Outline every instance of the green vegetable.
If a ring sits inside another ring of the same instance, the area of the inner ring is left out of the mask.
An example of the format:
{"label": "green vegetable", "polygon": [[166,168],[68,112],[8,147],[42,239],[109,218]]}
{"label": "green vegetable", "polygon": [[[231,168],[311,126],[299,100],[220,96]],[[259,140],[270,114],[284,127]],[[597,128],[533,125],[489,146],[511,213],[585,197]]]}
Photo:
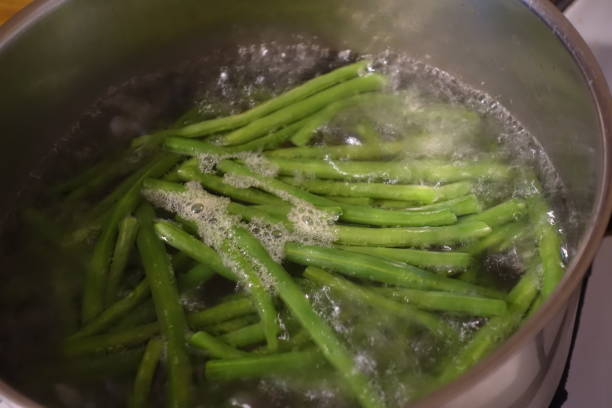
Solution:
{"label": "green vegetable", "polygon": [[410,288],[448,291],[453,293],[470,294],[498,298],[503,298],[502,294],[494,290],[474,285],[454,279],[448,278],[399,262],[360,253],[351,252],[333,248],[327,248],[289,243],[284,246],[287,259],[306,266],[315,266],[344,274],[352,277]]}
{"label": "green vegetable", "polygon": [[304,274],[307,278],[332,289],[344,295],[345,297],[353,300],[357,299],[372,306],[378,311],[382,313],[389,313],[406,320],[408,322],[415,323],[428,329],[436,335],[445,339],[453,339],[457,334],[443,321],[438,316],[425,312],[419,310],[409,305],[404,305],[351,282],[329,273],[319,268],[311,267],[307,267]]}
{"label": "green vegetable", "polygon": [[270,161],[278,166],[281,175],[293,176],[300,175],[325,179],[352,180],[365,180],[369,181],[382,180],[390,180],[400,183],[417,183],[421,182],[436,183],[446,183],[466,180],[483,179],[504,180],[510,176],[512,170],[507,165],[492,161],[454,163],[438,160],[417,160],[394,162],[352,161],[334,161],[302,159],[285,159],[269,157]]}
{"label": "green vegetable", "polygon": [[227,117],[209,120],[184,127],[169,133],[177,136],[188,137],[198,137],[230,130],[244,126],[258,119],[281,109],[297,104],[299,101],[321,92],[337,84],[354,78],[361,74],[365,69],[368,63],[367,61],[361,61],[350,65],[339,68],[324,75],[319,76],[274,98],[259,105],[245,112]]}
{"label": "green vegetable", "polygon": [[164,245],[156,234],[153,224],[153,220],[155,216],[153,209],[147,205],[143,205],[138,212],[140,227],[137,239],[137,245],[150,287],[162,336],[166,341],[166,358],[168,369],[168,406],[177,408],[189,407],[191,400],[191,364],[186,349],[184,336],[187,328],[187,323],[175,284],[174,277]]}
{"label": "green vegetable", "polygon": [[159,339],[155,338],[149,341],[146,347],[134,382],[133,389],[129,403],[129,408],[143,408],[148,406],[148,397],[150,393],[151,386],[155,372],[157,366],[162,352],[163,344]]}
{"label": "green vegetable", "polygon": [[458,313],[479,316],[487,317],[504,315],[507,311],[507,306],[505,301],[498,299],[493,299],[484,297],[461,295],[438,291],[427,291],[399,288],[386,287],[384,288],[376,288],[376,291],[387,298],[396,299],[407,303],[424,310]]}
{"label": "green vegetable", "polygon": [[362,105],[366,106],[388,101],[391,99],[395,100],[397,98],[390,95],[371,93],[358,95],[343,99],[332,103],[320,111],[305,123],[302,127],[291,139],[292,143],[298,146],[304,146],[310,141],[316,129],[324,125],[341,112],[353,107]]}
{"label": "green vegetable", "polygon": [[402,209],[405,211],[421,211],[444,210],[448,210],[454,213],[458,216],[478,213],[482,211],[482,207],[476,196],[472,194],[423,206],[415,207],[413,203],[403,201],[387,200],[376,200],[375,204],[383,208],[395,208]]}
{"label": "green vegetable", "polygon": [[375,183],[342,182],[321,180],[300,180],[292,178],[282,178],[281,180],[287,183],[301,187],[313,193],[328,195],[336,195],[350,197],[366,197],[376,199],[384,199],[401,200],[420,203],[427,204],[442,200],[455,198],[458,196],[465,195],[471,191],[471,184],[464,182],[437,187],[426,186],[422,185],[410,185]]}
{"label": "green vegetable", "polygon": [[227,381],[246,378],[253,378],[269,376],[280,376],[296,374],[296,368],[299,368],[299,374],[325,366],[325,360],[319,351],[313,350],[311,351],[292,352],[261,356],[256,356],[227,360],[213,360],[206,363],[205,370],[205,375],[208,380],[215,381]]}
{"label": "green vegetable", "polygon": [[298,321],[306,329],[325,357],[338,371],[361,404],[367,408],[377,408],[386,406],[381,398],[371,386],[364,374],[359,371],[353,358],[331,329],[312,308],[300,287],[294,282],[289,274],[278,264],[272,260],[260,243],[247,232],[239,229],[235,236],[237,244],[265,267],[268,273],[274,281],[274,285],[280,297]]}
{"label": "green vegetable", "polygon": [[136,173],[138,176],[114,206],[95,245],[86,276],[82,305],[82,318],[84,322],[89,321],[102,311],[104,304],[105,284],[112,253],[120,221],[134,210],[140,201],[140,194],[141,184],[144,179],[150,177],[155,177],[164,173],[178,161],[179,156],[165,154],[150,166],[146,167],[142,172]]}
{"label": "green vegetable", "polygon": [[188,340],[191,345],[197,348],[205,350],[209,355],[215,358],[229,359],[245,357],[249,354],[232,347],[215,337],[203,331],[199,331],[192,335]]}
{"label": "green vegetable", "polygon": [[395,142],[383,142],[374,144],[352,145],[324,146],[303,146],[272,150],[266,153],[266,156],[270,158],[295,159],[307,159],[362,160],[373,160],[396,156],[402,152],[405,147],[405,142],[401,141]]}
{"label": "green vegetable", "polygon": [[463,271],[474,264],[474,260],[470,253],[450,251],[432,251],[403,248],[393,248],[358,246],[342,246],[339,248],[349,251],[358,252],[380,257],[396,260],[412,265],[445,273],[452,274],[458,271]]}
{"label": "green vegetable", "polygon": [[113,302],[116,296],[128,259],[136,238],[136,234],[138,230],[138,222],[136,218],[129,216],[123,219],[119,225],[118,230],[118,236],[116,244],[110,266],[106,289],[106,303],[107,305]]}
{"label": "green vegetable", "polygon": [[306,117],[318,111],[333,102],[355,95],[362,93],[380,90],[386,83],[386,79],[380,75],[374,74],[369,74],[364,76],[349,80],[315,94],[307,98],[287,106],[268,115],[259,118],[251,122],[247,125],[230,133],[220,137],[219,141],[221,145],[235,145],[245,143]]}
{"label": "green vegetable", "polygon": [[458,243],[468,242],[487,235],[492,231],[488,225],[481,222],[466,222],[448,226],[434,227],[390,228],[370,228],[346,226],[336,226],[337,238],[336,242],[344,245],[365,246],[408,247],[408,246],[419,247],[426,247],[436,245],[450,245]]}

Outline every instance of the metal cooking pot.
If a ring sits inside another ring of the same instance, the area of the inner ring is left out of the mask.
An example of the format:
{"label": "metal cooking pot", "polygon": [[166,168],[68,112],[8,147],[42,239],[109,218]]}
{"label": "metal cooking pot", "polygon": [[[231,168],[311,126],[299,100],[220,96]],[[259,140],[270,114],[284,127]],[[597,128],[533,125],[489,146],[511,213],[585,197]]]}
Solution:
{"label": "metal cooking pot", "polygon": [[[459,379],[418,402],[413,407],[449,407],[546,408],[559,381],[568,351],[580,285],[604,233],[612,205],[611,178],[612,109],[607,85],[589,49],[568,22],[547,0],[376,0],[322,0],[296,1],[268,0],[227,0],[222,2],[205,0],[88,0],[37,0],[0,29],[0,125],[3,147],[0,153],[0,183],[3,187],[0,203],[0,227],[11,219],[18,196],[25,195],[28,187],[34,185],[61,134],[84,106],[110,84],[193,53],[195,44],[200,53],[247,39],[271,40],[298,33],[318,36],[322,43],[337,49],[349,48],[359,52],[377,52],[388,48],[402,51],[443,69],[496,97],[536,136],[555,165],[568,191],[568,202],[581,216],[570,224],[571,259],[565,280],[542,309],[499,349]],[[24,396],[0,381],[0,407],[37,406]]]}

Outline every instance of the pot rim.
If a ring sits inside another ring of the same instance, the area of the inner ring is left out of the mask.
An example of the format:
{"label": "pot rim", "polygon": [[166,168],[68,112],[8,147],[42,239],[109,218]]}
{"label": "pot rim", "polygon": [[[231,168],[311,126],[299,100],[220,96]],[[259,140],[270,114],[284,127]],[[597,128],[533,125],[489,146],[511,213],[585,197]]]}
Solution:
{"label": "pot rim", "polygon": [[[545,324],[558,314],[578,288],[602,241],[612,209],[612,101],[606,80],[592,52],[582,37],[560,11],[548,0],[520,0],[528,9],[538,16],[557,37],[578,65],[589,88],[597,113],[600,131],[603,140],[602,147],[603,158],[601,168],[602,179],[599,188],[590,225],[585,229],[584,237],[567,269],[565,276],[553,295],[543,304],[541,308],[506,341],[493,352],[452,382],[410,405],[411,408],[428,408],[441,406],[453,400],[466,388],[491,372],[503,363],[531,338],[541,331]],[[0,49],[4,47],[44,16],[68,0],[34,0],[0,27]],[[0,397],[6,397],[15,407],[44,408],[1,380],[0,381]]]}

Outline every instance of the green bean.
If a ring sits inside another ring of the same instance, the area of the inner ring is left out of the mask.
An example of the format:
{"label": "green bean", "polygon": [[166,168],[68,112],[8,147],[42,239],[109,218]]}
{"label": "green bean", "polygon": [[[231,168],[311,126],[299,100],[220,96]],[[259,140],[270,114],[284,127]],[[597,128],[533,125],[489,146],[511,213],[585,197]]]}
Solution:
{"label": "green bean", "polygon": [[396,100],[395,96],[373,93],[367,93],[346,98],[333,102],[318,112],[308,121],[304,125],[291,139],[293,145],[302,146],[308,144],[317,129],[330,121],[341,112],[356,106],[363,105],[374,104],[387,101],[391,99]]}
{"label": "green bean", "polygon": [[373,202],[372,198],[364,197],[352,197],[330,196],[325,196],[327,199],[335,201],[342,204],[348,204],[364,206],[372,206]]}
{"label": "green bean", "polygon": [[[126,303],[133,302],[138,298],[137,291],[141,288],[138,285],[134,290],[127,295],[124,299],[118,301],[102,313],[89,324],[84,327],[79,333],[91,326],[98,325],[106,319],[112,320],[112,322],[119,321],[114,326],[115,329],[129,328],[154,321],[156,316],[154,306],[151,299],[145,301],[134,307]],[[214,276],[214,271],[202,264],[198,264],[185,273],[178,274],[177,279],[177,285],[180,292],[186,292],[194,289],[203,284]],[[90,332],[86,335],[95,334],[103,329],[98,327],[94,330]],[[148,282],[147,290],[142,296],[149,297]]]}
{"label": "green bean", "polygon": [[125,192],[114,206],[106,223],[95,245],[86,276],[82,306],[82,318],[85,323],[102,311],[104,303],[106,277],[116,237],[119,222],[136,208],[140,200],[141,182],[148,177],[155,177],[165,172],[178,161],[179,156],[165,154],[143,171],[138,173],[138,178],[131,184],[129,190]]}
{"label": "green bean", "polygon": [[386,79],[378,74],[369,74],[364,76],[352,79],[322,91],[307,98],[285,107],[270,114],[259,118],[251,122],[245,126],[220,137],[219,142],[223,145],[234,145],[248,142],[269,132],[274,131],[286,125],[299,120],[316,112],[333,102],[361,93],[369,92],[379,90],[386,84]]}
{"label": "green bean", "polygon": [[227,207],[228,213],[241,216],[242,218],[250,221],[254,219],[260,219],[270,224],[287,224],[287,220],[270,213],[270,212],[264,210],[264,208],[273,207],[275,206],[245,206],[232,202],[230,202]]}
{"label": "green bean", "polygon": [[247,315],[231,319],[210,326],[206,326],[205,330],[215,335],[225,334],[229,332],[238,330],[243,328],[258,321],[258,316],[254,314]]}
{"label": "green bean", "polygon": [[273,261],[259,242],[246,231],[239,229],[235,235],[236,243],[254,258],[258,260],[265,268],[274,281],[274,285],[280,297],[287,306],[293,315],[309,333],[315,343],[321,350],[327,360],[337,369],[362,405],[367,408],[379,408],[385,406],[380,397],[372,388],[367,378],[358,369],[353,358],[336,336],[333,331],[312,308],[302,290],[292,279],[282,266]]}
{"label": "green bean", "polygon": [[244,126],[256,120],[272,113],[300,103],[299,102],[319,93],[339,83],[350,80],[361,74],[369,62],[361,61],[344,67],[339,68],[324,75],[319,76],[274,98],[263,103],[245,112],[226,117],[205,121],[184,127],[173,132],[174,135],[185,137],[198,137],[230,130]]}
{"label": "green bean", "polygon": [[249,298],[242,297],[237,299],[227,301],[198,312],[193,312],[187,315],[187,320],[191,329],[197,329],[207,327],[211,325],[228,321],[230,319],[247,315],[256,312],[255,308],[252,302]]}
{"label": "green bean", "polygon": [[493,230],[492,233],[479,240],[472,243],[464,247],[462,250],[476,256],[486,251],[491,252],[497,252],[501,246],[508,242],[514,242],[519,237],[525,234],[525,231],[527,227],[524,223],[512,222],[501,226]]}
{"label": "green bean", "polygon": [[119,319],[124,316],[145,300],[150,294],[150,287],[147,279],[144,279],[141,283],[123,298],[114,303],[105,310],[99,314],[70,338],[76,338],[89,336],[100,333],[112,325]]}
{"label": "green bean", "polygon": [[422,159],[418,160],[391,162],[361,161],[337,161],[305,159],[289,159],[269,157],[270,161],[278,166],[280,174],[289,176],[300,175],[325,179],[352,180],[363,180],[367,181],[382,180],[390,180],[401,183],[418,183],[422,182],[435,183],[445,183],[476,179],[488,179],[503,180],[510,176],[511,168],[507,165],[492,161],[451,163],[447,161]]}
{"label": "green bean", "polygon": [[[318,208],[335,215],[336,214],[344,221],[361,224],[380,226],[416,226],[431,225],[435,226],[453,224],[457,219],[453,213],[444,210],[425,212],[410,212],[387,210],[347,204],[339,203],[339,207],[318,206]],[[257,208],[272,215],[286,224],[288,215],[293,207],[287,205],[281,206],[274,206],[262,205]]]}
{"label": "green bean", "polygon": [[251,325],[229,332],[219,336],[219,339],[232,346],[238,348],[251,346],[258,343],[266,341],[264,329],[261,323],[256,323]]}
{"label": "green bean", "polygon": [[[363,121],[355,126],[354,130],[357,134],[364,145],[381,145],[381,137],[378,131],[374,127],[371,121]],[[397,151],[396,151],[391,154],[397,154]]]}
{"label": "green bean", "polygon": [[119,225],[118,230],[118,236],[113,255],[110,265],[109,274],[106,287],[106,304],[112,303],[115,298],[131,251],[134,245],[138,228],[138,222],[136,218],[129,216],[123,219]]}
{"label": "green bean", "polygon": [[229,359],[241,358],[248,356],[248,353],[239,350],[227,344],[215,337],[203,331],[199,331],[188,338],[189,344],[199,349],[205,350],[208,354],[214,358]]}
{"label": "green bean", "polygon": [[402,209],[405,211],[420,211],[443,210],[448,210],[454,213],[458,216],[467,215],[482,212],[482,207],[476,196],[470,193],[469,195],[418,207],[413,207],[413,203],[401,201],[387,200],[376,200],[375,204],[383,208],[397,208]]}
{"label": "green bean", "polygon": [[282,204],[281,200],[269,194],[251,188],[245,189],[241,188],[237,188],[225,183],[221,177],[202,173],[193,165],[181,167],[178,173],[183,180],[189,181],[193,180],[199,182],[208,190],[222,194],[236,200],[248,203],[259,204]]}
{"label": "green bean", "polygon": [[444,322],[437,316],[429,313],[421,311],[410,305],[404,305],[380,295],[372,291],[315,267],[307,267],[304,273],[305,277],[342,294],[347,298],[352,299],[358,299],[367,304],[382,312],[392,314],[400,318],[424,327],[428,329],[436,335],[445,339],[451,339],[457,336],[455,332]]}
{"label": "green bean", "polygon": [[545,298],[549,297],[563,277],[565,267],[561,257],[561,240],[558,231],[552,225],[546,224],[541,229],[539,240],[538,252],[542,263],[542,297]]}
{"label": "green bean", "polygon": [[536,269],[529,269],[508,295],[509,309],[505,315],[492,318],[481,328],[477,331],[473,338],[456,354],[449,361],[439,379],[439,383],[446,383],[459,375],[484,357],[501,341],[511,334],[520,323],[538,293],[538,279]]}
{"label": "green bean", "polygon": [[[320,196],[315,195],[274,178],[261,175],[252,171],[246,167],[240,164],[230,160],[223,160],[217,165],[217,169],[221,171],[239,176],[248,178],[258,183],[258,187],[262,189],[278,196],[282,196],[288,194],[299,199],[310,203],[314,205],[329,206],[337,206],[338,203]],[[277,203],[270,203],[275,205]],[[282,204],[286,204],[284,201]]]}
{"label": "green bean", "polygon": [[206,265],[198,264],[193,267],[184,273],[180,273],[177,277],[177,286],[180,292],[186,292],[197,288],[205,283],[213,277],[215,273],[213,269]]}
{"label": "green bean", "polygon": [[75,356],[115,351],[141,344],[159,333],[159,326],[156,322],[120,331],[86,337],[72,338],[65,340],[62,346],[63,354],[67,356]]}
{"label": "green bean", "polygon": [[295,374],[298,367],[300,374],[308,370],[314,370],[325,366],[325,360],[319,351],[313,350],[311,351],[299,351],[260,356],[255,356],[229,360],[217,360],[207,361],[205,368],[205,375],[208,380],[215,381],[228,381],[246,378],[255,378],[269,376],[282,376]]}
{"label": "green bean", "polygon": [[504,315],[507,311],[507,307],[506,302],[500,299],[493,299],[484,297],[461,295],[451,293],[436,291],[428,291],[400,288],[384,287],[386,288],[375,288],[375,291],[388,298],[397,299],[425,310],[456,313],[487,317]]}
{"label": "green bean", "polygon": [[439,189],[435,187],[420,185],[406,185],[375,183],[341,182],[321,180],[304,180],[286,177],[281,179],[283,182],[303,188],[313,193],[327,195],[337,195],[349,197],[367,197],[377,199],[388,199],[401,200],[428,204],[440,199],[439,194]]}
{"label": "green bean", "polygon": [[147,402],[156,368],[162,352],[163,344],[159,339],[155,338],[149,341],[146,347],[135,379],[131,396],[128,405],[129,408],[143,408],[148,406],[148,402]]}
{"label": "green bean", "polygon": [[222,260],[216,252],[201,241],[183,230],[171,222],[165,221],[159,221],[155,223],[155,229],[159,237],[169,245],[187,254],[195,260],[212,269],[217,273],[226,278],[235,281],[236,277],[232,271],[224,265]]}
{"label": "green bean", "polygon": [[271,295],[268,292],[253,262],[242,253],[240,248],[236,247],[230,238],[225,240],[220,249],[226,256],[232,262],[236,265],[240,279],[244,284],[256,308],[264,330],[269,350],[274,352],[278,347],[278,341],[277,337],[280,329],[276,316],[277,315]]}
{"label": "green bean", "polygon": [[489,226],[481,222],[467,222],[448,226],[432,227],[390,228],[373,228],[346,226],[336,226],[337,236],[336,242],[340,244],[356,246],[415,247],[426,247],[434,245],[448,245],[465,242],[488,235],[492,231]]}
{"label": "green bean", "polygon": [[177,408],[189,406],[191,398],[191,366],[184,339],[184,334],[187,328],[187,323],[175,284],[174,277],[164,245],[155,232],[153,221],[155,215],[153,209],[148,205],[143,205],[138,212],[140,227],[137,239],[137,245],[150,287],[161,332],[167,343],[167,361],[169,381],[168,386],[168,406]]}
{"label": "green bean", "polygon": [[272,150],[266,153],[266,156],[271,158],[294,159],[307,159],[362,160],[373,160],[396,156],[401,153],[405,146],[405,142],[399,141],[395,142],[384,142],[376,144],[350,145],[326,146],[303,146]]}
{"label": "green bean", "polygon": [[471,215],[463,218],[461,222],[479,221],[484,222],[492,228],[520,218],[526,211],[526,205],[525,201],[517,198],[514,198],[509,200],[488,209],[478,214]]}
{"label": "green bean", "polygon": [[[65,340],[63,344],[64,355],[71,356],[112,351],[140,344],[159,333],[160,328],[157,322],[136,326],[110,333],[84,337],[72,337]],[[199,312],[190,313],[186,317],[190,327],[194,329],[204,328],[214,324],[221,323],[233,318],[251,314],[256,311],[250,299],[246,298],[242,298],[222,303]],[[239,338],[245,334],[226,333],[231,337]],[[263,331],[259,325],[261,333],[263,337]]]}
{"label": "green bean", "polygon": [[464,271],[474,264],[474,260],[470,253],[450,251],[435,251],[419,250],[403,248],[399,249],[395,248],[373,247],[351,246],[340,246],[340,248],[348,251],[364,253],[371,255],[400,261],[412,265],[445,273],[446,274],[452,274],[460,271]]}
{"label": "green bean", "polygon": [[[561,257],[561,237],[549,217],[550,207],[542,195],[537,194],[527,198],[529,207],[529,211],[530,223],[534,226],[539,258],[542,265],[542,291],[541,296],[545,299],[549,297],[563,277],[565,267]],[[541,192],[541,185],[537,187]]]}
{"label": "green bean", "polygon": [[286,259],[305,266],[315,266],[357,278],[372,281],[409,288],[429,290],[439,290],[448,292],[497,298],[503,298],[504,295],[495,290],[474,285],[454,279],[441,276],[398,261],[393,261],[365,254],[346,251],[340,249],[309,246],[292,243],[286,243],[285,248]]}

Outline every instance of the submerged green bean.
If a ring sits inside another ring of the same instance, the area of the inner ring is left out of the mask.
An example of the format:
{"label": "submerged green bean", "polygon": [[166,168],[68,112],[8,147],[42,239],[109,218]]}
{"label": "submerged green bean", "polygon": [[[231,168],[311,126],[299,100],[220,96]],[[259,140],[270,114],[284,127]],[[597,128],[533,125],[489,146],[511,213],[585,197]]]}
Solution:
{"label": "submerged green bean", "polygon": [[432,251],[403,248],[367,247],[369,246],[341,246],[340,248],[345,250],[363,253],[404,262],[412,265],[445,273],[451,274],[468,269],[474,263],[474,259],[469,253],[450,251]]}
{"label": "submerged green bean", "polygon": [[430,330],[436,335],[448,340],[452,339],[457,336],[448,325],[436,315],[421,311],[409,305],[403,305],[377,293],[361,286],[355,284],[347,280],[331,274],[319,268],[313,267],[307,267],[304,272],[304,276],[313,281],[337,291],[346,297],[353,300],[358,299],[372,306],[378,310],[395,315],[410,322],[415,323]]}
{"label": "submerged green bean", "polygon": [[137,245],[150,287],[161,332],[167,344],[166,353],[169,380],[168,387],[168,406],[178,408],[189,407],[191,400],[191,364],[186,349],[184,337],[187,327],[187,323],[175,284],[175,280],[164,245],[154,230],[153,220],[155,216],[153,209],[147,205],[143,205],[138,212],[140,227],[137,239]]}
{"label": "submerged green bean", "polygon": [[365,180],[369,181],[382,180],[390,180],[402,183],[417,183],[421,182],[436,183],[445,183],[476,179],[486,179],[503,180],[508,178],[511,174],[511,168],[505,164],[490,161],[451,163],[445,161],[424,159],[407,161],[389,162],[355,161],[337,161],[302,159],[285,159],[270,157],[270,161],[278,166],[281,175],[293,176],[300,175],[325,179],[350,180]]}
{"label": "submerged green bean", "polygon": [[314,113],[335,101],[361,93],[376,91],[381,89],[386,83],[386,79],[378,74],[369,74],[364,76],[352,79],[327,89],[251,122],[247,125],[219,138],[220,145],[235,145],[248,142],[269,132],[274,131],[286,125],[299,120]]}
{"label": "submerged green bean", "polygon": [[162,353],[163,344],[159,339],[155,338],[149,341],[146,347],[135,379],[131,396],[128,405],[129,408],[144,408],[148,406],[147,402],[156,368]]}
{"label": "submerged green bean", "polygon": [[117,291],[131,251],[134,245],[138,228],[138,222],[136,218],[130,216],[123,219],[119,225],[118,230],[118,236],[109,271],[106,288],[106,305],[110,304],[115,299]]}
{"label": "submerged green bean", "polygon": [[299,264],[307,266],[314,266],[361,279],[410,288],[430,290],[439,290],[463,294],[470,294],[496,298],[504,298],[503,294],[495,290],[478,286],[454,279],[444,277],[428,271],[423,270],[407,264],[361,253],[345,251],[340,249],[309,246],[292,243],[286,243],[285,250],[287,259]]}
{"label": "submerged green bean", "polygon": [[302,100],[325,90],[337,84],[354,78],[361,74],[365,69],[368,63],[367,61],[360,61],[353,64],[341,67],[326,74],[317,77],[245,112],[227,117],[209,120],[190,125],[172,132],[175,136],[190,137],[197,137],[220,132],[230,130],[244,126],[260,118],[279,110],[295,104]]}

